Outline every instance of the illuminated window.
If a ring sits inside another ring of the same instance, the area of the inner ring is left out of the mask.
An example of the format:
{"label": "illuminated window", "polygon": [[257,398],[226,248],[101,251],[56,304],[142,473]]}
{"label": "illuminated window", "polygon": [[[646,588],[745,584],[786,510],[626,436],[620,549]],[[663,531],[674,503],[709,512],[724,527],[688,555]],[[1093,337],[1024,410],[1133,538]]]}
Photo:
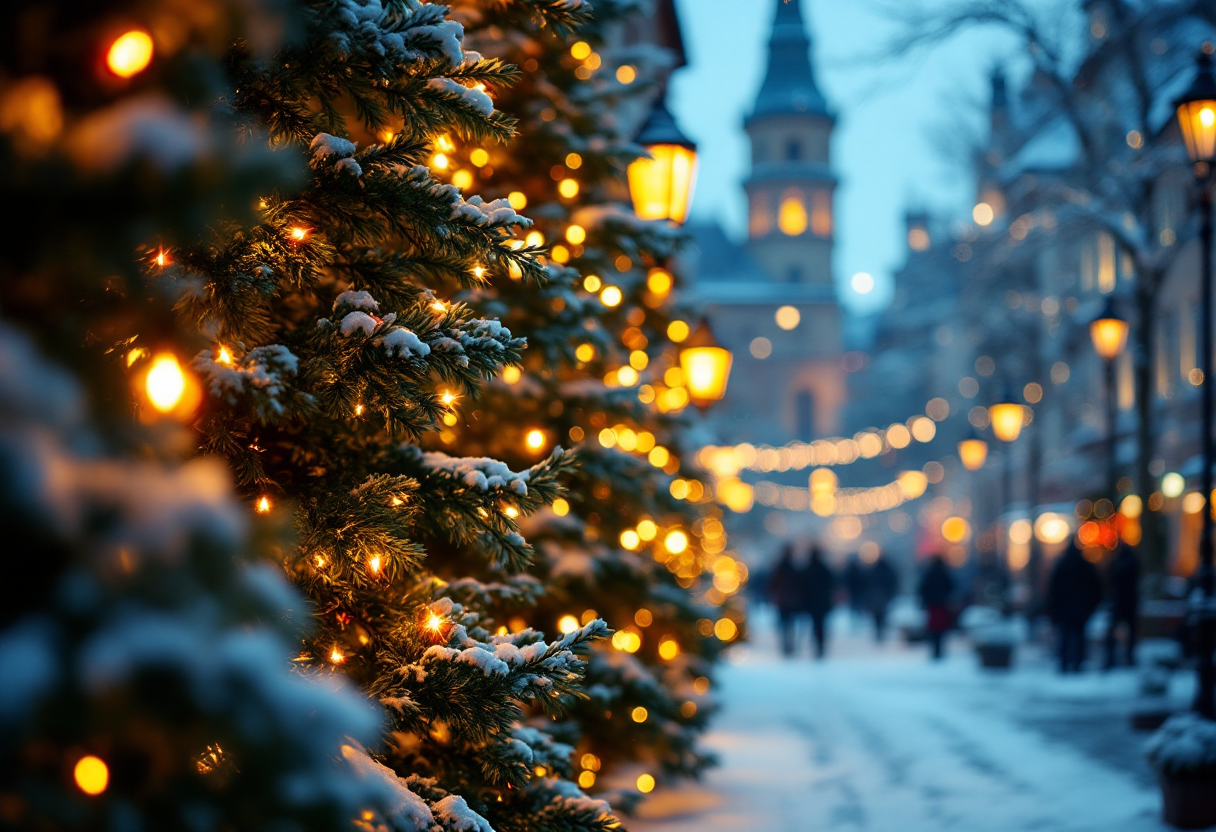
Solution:
{"label": "illuminated window", "polygon": [[813,437],[813,406],[814,402],[812,394],[808,391],[803,390],[798,392],[795,397],[795,426],[796,436],[803,441],[811,441]]}
{"label": "illuminated window", "polygon": [[749,230],[750,236],[755,237],[763,236],[771,232],[773,227],[773,218],[766,198],[762,195],[758,195],[752,202],[749,220]]}
{"label": "illuminated window", "polygon": [[786,149],[786,159],[789,161],[796,161],[801,159],[802,154],[801,143],[796,139],[792,139],[787,142]]}
{"label": "illuminated window", "polygon": [[832,234],[833,226],[831,193],[825,191],[816,191],[813,195],[811,223],[812,232],[816,235],[822,237],[827,237]]}
{"label": "illuminated window", "polygon": [[1118,405],[1120,410],[1127,411],[1131,410],[1135,403],[1135,393],[1134,368],[1130,352],[1126,351],[1119,358],[1118,373]]}
{"label": "illuminated window", "polygon": [[1097,248],[1097,265],[1098,287],[1101,292],[1108,293],[1114,290],[1116,281],[1116,255],[1114,239],[1110,234],[1103,232],[1098,235]]}
{"label": "illuminated window", "polygon": [[914,251],[921,252],[928,249],[931,241],[928,231],[923,226],[913,226],[908,233],[908,245]]}
{"label": "illuminated window", "polygon": [[808,225],[808,217],[802,194],[796,190],[791,190],[786,192],[782,199],[779,212],[778,223],[780,229],[785,235],[794,236],[804,233]]}

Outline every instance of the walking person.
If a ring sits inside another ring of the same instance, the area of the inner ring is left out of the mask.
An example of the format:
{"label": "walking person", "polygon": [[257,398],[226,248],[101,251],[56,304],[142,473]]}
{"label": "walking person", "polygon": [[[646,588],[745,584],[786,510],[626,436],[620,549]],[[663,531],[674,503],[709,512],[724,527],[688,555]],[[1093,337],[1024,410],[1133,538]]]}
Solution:
{"label": "walking person", "polygon": [[865,567],[861,563],[856,554],[849,556],[845,567],[841,575],[842,582],[847,596],[854,631],[864,619],[868,605],[867,574]]}
{"label": "walking person", "polygon": [[931,559],[919,582],[918,593],[922,606],[926,612],[926,629],[931,648],[931,656],[934,661],[940,661],[944,656],[944,643],[946,635],[953,625],[953,617],[950,605],[956,586],[954,579],[941,556],[935,555]]}
{"label": "walking person", "polygon": [[881,643],[885,640],[888,612],[891,604],[898,593],[899,581],[897,572],[882,552],[870,567],[865,577],[867,592],[867,606],[873,621],[876,642]]}
{"label": "walking person", "polygon": [[1106,636],[1104,669],[1113,669],[1117,664],[1116,658],[1118,630],[1121,626],[1124,630],[1124,656],[1127,666],[1134,666],[1138,631],[1140,568],[1139,558],[1131,547],[1122,542],[1118,547],[1114,558],[1107,568],[1107,599],[1110,605],[1110,614]]}
{"label": "walking person", "polygon": [[794,563],[794,547],[788,543],[783,549],[777,563],[771,571],[767,584],[767,598],[777,611],[779,638],[783,655],[789,657],[794,654],[796,647],[796,630],[797,620],[805,606],[805,602],[800,571]]}
{"label": "walking person", "polygon": [[827,617],[833,607],[835,587],[835,578],[831,570],[824,561],[822,554],[818,547],[812,546],[809,562],[802,571],[802,583],[805,594],[805,612],[810,616],[815,655],[816,659],[823,659],[826,653],[827,641]]}
{"label": "walking person", "polygon": [[1074,540],[1059,558],[1053,569],[1049,580],[1047,603],[1048,614],[1057,630],[1060,673],[1079,673],[1086,657],[1086,625],[1101,602],[1101,584],[1097,568],[1085,558]]}

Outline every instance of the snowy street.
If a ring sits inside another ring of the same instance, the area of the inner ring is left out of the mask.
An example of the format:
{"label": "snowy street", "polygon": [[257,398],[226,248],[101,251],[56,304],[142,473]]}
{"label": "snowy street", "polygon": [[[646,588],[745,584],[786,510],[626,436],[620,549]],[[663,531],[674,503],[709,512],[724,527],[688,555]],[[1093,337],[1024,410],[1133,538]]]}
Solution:
{"label": "snowy street", "polygon": [[[1148,734],[1133,732],[1128,720],[1138,680],[1132,671],[1059,678],[1039,650],[1022,647],[1013,671],[980,671],[970,646],[959,636],[944,663],[933,666],[921,647],[892,642],[880,649],[861,634],[851,635],[843,616],[836,616],[833,649],[821,665],[804,658],[786,661],[775,654],[769,618],[761,613],[753,618],[753,642],[743,646],[719,676],[723,705],[706,744],[722,761],[701,783],[655,793],[627,826],[635,832],[742,832],[752,830],[874,830],[878,832],[1013,832],[1018,829],[1057,832],[1147,832],[1166,828],[1158,819],[1158,791],[1140,750]],[[1182,700],[1190,683],[1184,671],[1174,678],[1173,695]]]}

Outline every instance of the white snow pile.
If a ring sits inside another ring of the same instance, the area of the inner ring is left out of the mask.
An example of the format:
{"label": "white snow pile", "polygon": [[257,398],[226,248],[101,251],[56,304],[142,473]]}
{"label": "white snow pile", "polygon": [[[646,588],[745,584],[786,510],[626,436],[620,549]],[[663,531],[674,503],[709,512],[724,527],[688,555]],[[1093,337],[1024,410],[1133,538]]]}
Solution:
{"label": "white snow pile", "polygon": [[372,345],[384,348],[389,357],[410,358],[423,358],[431,354],[431,347],[412,331],[404,327],[392,325],[397,317],[396,313],[390,313],[381,318],[376,316],[379,311],[378,304],[367,291],[347,291],[340,294],[334,303],[334,313],[344,309],[351,310],[340,318],[337,325],[342,334],[349,337],[359,331],[368,337],[375,335],[378,328],[385,324],[389,325],[388,329],[382,330]]}
{"label": "white snow pile", "polygon": [[[541,671],[558,671],[573,670],[582,665],[582,661],[568,650],[577,639],[587,639],[606,632],[606,624],[597,619],[551,643],[538,641],[521,646],[513,643],[514,635],[494,636],[489,644],[465,637],[462,649],[433,644],[423,655],[423,660],[445,660],[466,663],[478,668],[487,676],[493,675],[506,676],[514,668],[536,663]],[[543,676],[531,676],[528,681],[535,686],[547,686],[551,682]]]}
{"label": "white snow pile", "polygon": [[407,784],[390,769],[370,757],[363,748],[352,744],[342,745],[342,756],[354,770],[365,778],[369,783],[379,787],[382,808],[395,832],[426,832],[431,829],[435,819],[425,802],[408,788]]}
{"label": "white snow pile", "polygon": [[441,452],[419,452],[421,464],[433,472],[461,482],[470,487],[486,491],[493,489],[508,489],[518,495],[525,496],[528,492],[527,484],[530,478],[531,471],[513,472],[504,462],[486,457],[453,457]]}
{"label": "white snow pile", "polygon": [[191,365],[206,381],[207,389],[211,395],[235,406],[241,396],[248,395],[252,397],[256,414],[264,421],[284,413],[282,398],[287,389],[284,377],[295,375],[298,369],[298,359],[286,346],[274,344],[253,349],[241,358],[223,362],[218,359],[218,349],[204,350],[195,357]]}
{"label": "white snow pile", "polygon": [[66,145],[74,160],[84,168],[97,171],[112,170],[136,158],[146,158],[164,172],[175,171],[211,154],[214,148],[214,137],[193,115],[164,96],[150,95],[125,98],[88,116],[73,128],[66,140]]}
{"label": "white snow pile", "polygon": [[[456,190],[455,199],[450,219],[467,219],[480,226],[498,225],[503,227],[508,225],[529,228],[533,225],[532,220],[516,212],[506,198],[495,199],[487,203],[479,196],[473,196],[466,200]],[[443,188],[454,188],[454,186],[444,185]]]}
{"label": "white snow pile", "polygon": [[595,820],[599,821],[608,817],[611,813],[611,808],[606,801],[590,797],[583,792],[575,783],[560,779],[553,782],[552,786],[557,795],[550,803],[560,802],[566,809],[566,813],[575,814],[585,812],[591,813]]}
{"label": "white snow pile", "polygon": [[432,79],[427,83],[428,87],[459,99],[473,110],[481,115],[488,117],[494,112],[494,102],[486,92],[473,87],[468,87],[450,78],[442,77]]}
{"label": "white snow pile", "polygon": [[458,795],[450,795],[435,803],[432,810],[435,817],[443,822],[444,828],[458,832],[495,832],[487,820],[470,808],[464,798]]}
{"label": "white snow pile", "polygon": [[352,158],[357,146],[349,140],[326,133],[320,133],[315,136],[310,145],[310,165],[316,170],[336,157],[333,163],[334,167],[352,174],[356,177],[362,175],[362,169],[358,162]]}
{"label": "white snow pile", "polygon": [[1189,776],[1194,775],[1211,776],[1216,774],[1216,723],[1207,720],[1192,712],[1173,715],[1145,744],[1145,753],[1148,761],[1157,771],[1169,775]]}

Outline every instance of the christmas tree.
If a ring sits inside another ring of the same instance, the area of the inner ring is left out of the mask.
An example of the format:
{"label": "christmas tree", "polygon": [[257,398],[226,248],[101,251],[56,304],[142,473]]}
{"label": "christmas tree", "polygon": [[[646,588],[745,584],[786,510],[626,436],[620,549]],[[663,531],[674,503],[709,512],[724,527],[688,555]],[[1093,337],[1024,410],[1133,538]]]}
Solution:
{"label": "christmas tree", "polygon": [[[718,521],[694,501],[706,497],[680,440],[687,397],[673,355],[689,324],[668,314],[678,236],[665,224],[640,222],[621,205],[624,167],[640,151],[614,132],[607,112],[655,76],[641,55],[614,75],[591,45],[629,4],[584,2],[557,0],[447,6],[405,0],[284,3],[280,19],[257,9],[241,33],[221,29],[234,15],[201,16],[174,29],[168,8],[142,6],[156,57],[101,91],[106,103],[76,164],[106,171],[72,195],[83,219],[65,247],[62,227],[35,242],[63,260],[54,282],[24,263],[4,299],[54,353],[71,358],[121,432],[130,402],[163,456],[181,457],[180,426],[188,426],[202,455],[226,459],[266,549],[309,599],[313,624],[294,660],[300,671],[351,679],[383,706],[388,725],[371,756],[348,742],[342,750],[364,822],[396,828],[592,830],[619,826],[606,801],[587,797],[603,767],[640,761],[637,790],[649,791],[659,770],[691,774],[706,763],[693,744],[707,714],[708,662],[736,632],[734,617],[715,612],[741,580]],[[22,203],[49,211],[61,198],[29,167],[9,172]],[[64,310],[46,297],[56,283],[81,301]],[[90,271],[73,274],[73,252],[89,252]],[[59,24],[97,33],[113,19]]]}

